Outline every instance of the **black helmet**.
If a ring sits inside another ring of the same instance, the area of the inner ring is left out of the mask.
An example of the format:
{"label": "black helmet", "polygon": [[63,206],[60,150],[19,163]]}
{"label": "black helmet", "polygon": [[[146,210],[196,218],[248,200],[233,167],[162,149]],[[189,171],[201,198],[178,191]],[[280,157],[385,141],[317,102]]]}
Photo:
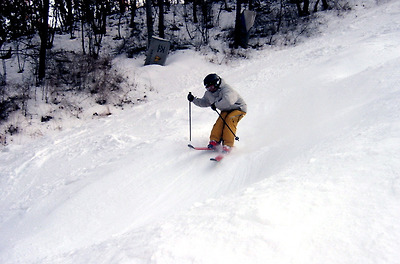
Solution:
{"label": "black helmet", "polygon": [[213,73],[212,74],[208,74],[204,79],[204,83],[205,87],[210,87],[208,86],[214,85],[217,89],[221,83],[221,79],[217,74]]}

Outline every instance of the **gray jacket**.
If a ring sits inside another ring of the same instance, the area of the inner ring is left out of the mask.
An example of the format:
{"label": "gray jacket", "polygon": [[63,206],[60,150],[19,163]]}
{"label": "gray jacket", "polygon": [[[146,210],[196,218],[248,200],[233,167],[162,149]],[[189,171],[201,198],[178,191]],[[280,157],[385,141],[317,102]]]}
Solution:
{"label": "gray jacket", "polygon": [[208,91],[207,90],[202,98],[198,98],[196,97],[193,101],[194,104],[201,107],[208,107],[213,104],[222,111],[240,110],[247,113],[247,105],[241,96],[232,88],[222,80],[219,89],[213,93]]}

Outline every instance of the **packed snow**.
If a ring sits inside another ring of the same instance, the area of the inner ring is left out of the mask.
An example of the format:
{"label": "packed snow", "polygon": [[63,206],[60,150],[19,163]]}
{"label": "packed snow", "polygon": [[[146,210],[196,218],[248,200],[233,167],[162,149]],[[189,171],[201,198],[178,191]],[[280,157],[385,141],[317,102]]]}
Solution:
{"label": "packed snow", "polygon": [[[249,59],[225,60],[220,64],[211,63],[212,55],[204,56],[189,50],[171,53],[165,66],[143,66],[144,57],[129,59],[121,55],[114,62],[136,85],[151,88],[147,102],[103,118],[89,119],[85,123],[31,140],[2,147],[0,154],[0,263],[133,263],[137,264],[192,263],[277,263],[394,264],[400,261],[400,1],[387,1],[378,5],[360,6],[338,19],[334,12],[327,12],[320,34],[294,47],[272,48],[248,52]],[[209,161],[213,153],[188,149],[187,144],[205,146],[211,127],[217,116],[211,109],[192,106],[192,142],[189,141],[189,104],[185,97],[189,91],[199,97],[205,92],[201,81],[210,72],[217,72],[244,97],[248,105],[248,113],[239,124],[237,134],[240,138],[231,154],[219,163]]]}

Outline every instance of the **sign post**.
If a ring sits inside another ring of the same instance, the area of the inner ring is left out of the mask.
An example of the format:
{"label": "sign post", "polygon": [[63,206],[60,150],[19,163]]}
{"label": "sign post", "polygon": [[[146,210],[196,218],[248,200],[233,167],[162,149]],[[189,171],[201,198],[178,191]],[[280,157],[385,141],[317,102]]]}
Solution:
{"label": "sign post", "polygon": [[160,38],[156,37],[152,37],[149,46],[147,53],[145,64],[145,65],[156,64],[164,66],[167,58],[170,47],[170,42],[167,40]]}

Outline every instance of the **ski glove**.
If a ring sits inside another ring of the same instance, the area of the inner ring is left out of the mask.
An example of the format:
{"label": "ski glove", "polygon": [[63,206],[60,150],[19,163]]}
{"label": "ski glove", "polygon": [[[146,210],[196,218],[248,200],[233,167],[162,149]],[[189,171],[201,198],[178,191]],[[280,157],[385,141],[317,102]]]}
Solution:
{"label": "ski glove", "polygon": [[216,111],[217,108],[216,107],[214,103],[212,104],[211,105],[211,109],[215,111]]}
{"label": "ski glove", "polygon": [[189,93],[187,97],[188,101],[192,102],[193,101],[195,97],[190,93]]}

